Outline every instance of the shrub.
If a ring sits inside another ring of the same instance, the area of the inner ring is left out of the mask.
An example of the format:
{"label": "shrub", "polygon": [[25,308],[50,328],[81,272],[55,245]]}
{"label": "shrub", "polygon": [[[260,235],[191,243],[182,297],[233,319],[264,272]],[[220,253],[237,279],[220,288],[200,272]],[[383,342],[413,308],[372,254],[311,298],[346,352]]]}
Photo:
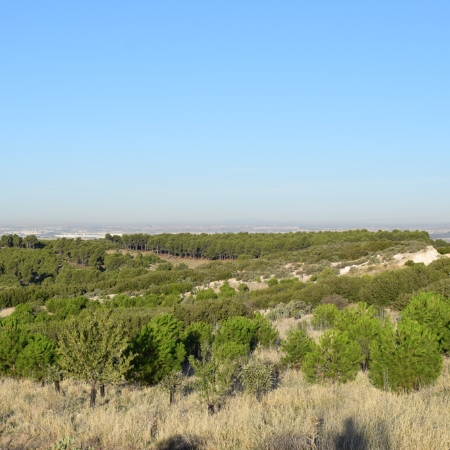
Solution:
{"label": "shrub", "polygon": [[334,324],[335,319],[338,313],[337,307],[333,304],[326,304],[322,305],[318,305],[313,312],[313,317],[311,321],[311,325],[312,325],[314,329],[324,329],[332,327]]}
{"label": "shrub", "polygon": [[283,318],[291,318],[299,319],[312,311],[312,305],[309,305],[302,301],[297,300],[293,300],[288,303],[280,303],[266,314],[267,319],[272,320],[277,320]]}
{"label": "shrub", "polygon": [[266,282],[268,286],[268,287],[272,287],[278,284],[278,282],[277,278],[271,278]]}
{"label": "shrub", "polygon": [[235,370],[235,365],[231,364],[227,361],[223,362],[212,356],[210,349],[206,346],[202,346],[202,357],[199,361],[192,356],[189,357],[189,362],[194,370],[195,374],[195,386],[198,392],[200,398],[206,402],[207,409],[209,414],[214,414],[216,404],[220,401],[229,389],[232,375]]}
{"label": "shrub", "polygon": [[201,321],[206,323],[215,324],[220,321],[235,316],[244,316],[249,314],[249,312],[243,304],[232,299],[218,299],[216,300],[206,300],[192,304],[194,305],[179,304],[174,307],[174,315],[185,323],[188,324]]}
{"label": "shrub", "polygon": [[283,354],[281,361],[283,365],[294,368],[298,370],[300,369],[305,356],[308,353],[313,349],[313,340],[308,335],[306,331],[303,327],[299,326],[296,328],[291,328],[288,332],[286,338],[281,345],[281,350]]}
{"label": "shrub", "polygon": [[431,292],[429,293],[420,293],[411,299],[408,305],[402,312],[402,319],[407,319],[414,320],[430,329],[437,337],[441,351],[447,354],[450,350],[450,302],[444,296]]}
{"label": "shrub", "polygon": [[30,337],[27,344],[18,356],[16,365],[19,374],[24,377],[31,378],[37,381],[42,381],[46,376],[48,367],[54,363],[56,358],[55,345],[53,341],[51,341],[45,337],[37,334]]}
{"label": "shrub", "polygon": [[181,389],[184,383],[184,377],[180,371],[173,371],[167,375],[161,380],[160,384],[160,388],[165,391],[169,394],[169,403],[171,406],[174,402],[176,393]]}
{"label": "shrub", "polygon": [[338,310],[342,310],[348,306],[348,299],[345,298],[337,294],[331,294],[322,299],[321,304],[334,304],[337,308]]}
{"label": "shrub", "polygon": [[262,315],[260,313],[256,313],[255,317],[253,320],[255,326],[254,337],[256,343],[261,345],[267,348],[273,346],[279,336],[278,330]]}
{"label": "shrub", "polygon": [[443,359],[440,353],[436,335],[431,332],[427,327],[412,320],[401,320],[395,333],[388,329],[384,331],[378,342],[374,342],[371,348],[372,360],[369,375],[372,382],[377,388],[390,389],[397,392],[408,392],[433,383],[439,376],[443,366]]}
{"label": "shrub", "polygon": [[202,290],[201,290],[197,292],[196,296],[196,300],[202,300],[215,299],[218,297],[214,290],[210,288]]}
{"label": "shrub", "polygon": [[257,402],[261,401],[262,395],[266,393],[273,388],[274,370],[273,364],[264,361],[258,358],[253,358],[248,361],[248,363],[242,366],[239,372],[239,378],[244,388],[245,392],[256,396]]}
{"label": "shrub", "polygon": [[171,372],[181,370],[181,363],[184,361],[186,353],[183,341],[183,323],[170,314],[158,316],[151,320],[148,325],[143,327],[140,333],[132,342],[132,351],[136,356],[133,362],[135,367],[134,376],[139,380],[148,384],[155,384]]}
{"label": "shrub", "polygon": [[357,308],[349,308],[339,312],[335,319],[334,328],[340,331],[347,332],[349,338],[358,344],[364,357],[363,366],[364,370],[368,368],[370,359],[370,347],[373,341],[379,338],[383,328],[383,324],[380,318],[376,317],[377,311],[373,306],[369,306],[365,303],[359,303]]}
{"label": "shrub", "polygon": [[235,296],[236,295],[236,291],[231,287],[227,281],[225,281],[220,288],[220,294],[219,294],[221,298],[230,298]]}
{"label": "shrub", "polygon": [[222,322],[216,334],[213,346],[213,355],[219,354],[224,356],[224,350],[221,350],[220,347],[225,347],[232,353],[237,352],[237,347],[230,344],[235,344],[239,346],[240,351],[246,354],[255,347],[256,343],[255,333],[256,331],[255,323],[250,319],[243,317],[232,317]]}
{"label": "shrub", "polygon": [[203,322],[196,322],[187,326],[184,333],[184,344],[188,355],[192,355],[199,358],[202,345],[207,344],[209,347],[212,343],[213,338],[212,331],[212,327],[210,324]]}
{"label": "shrub", "polygon": [[335,383],[343,383],[354,380],[359,370],[360,364],[363,360],[363,356],[361,352],[360,346],[349,338],[347,333],[334,330],[329,330],[321,336],[319,345],[314,344],[311,352],[306,354],[302,365],[302,369],[307,380],[311,382],[320,382],[329,381]]}

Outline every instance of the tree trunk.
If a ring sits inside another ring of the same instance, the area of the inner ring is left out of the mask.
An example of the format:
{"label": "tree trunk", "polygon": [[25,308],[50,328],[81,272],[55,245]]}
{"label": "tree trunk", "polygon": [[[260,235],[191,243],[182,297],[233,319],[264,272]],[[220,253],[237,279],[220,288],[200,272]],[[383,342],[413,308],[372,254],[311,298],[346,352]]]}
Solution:
{"label": "tree trunk", "polygon": [[93,408],[95,407],[96,397],[97,392],[96,387],[96,381],[92,381],[91,385],[90,402],[90,407]]}
{"label": "tree trunk", "polygon": [[101,398],[104,398],[105,396],[105,386],[106,385],[102,384],[100,386],[100,394]]}
{"label": "tree trunk", "polygon": [[56,391],[58,393],[60,393],[60,382],[61,381],[58,380],[54,381],[55,392]]}
{"label": "tree trunk", "polygon": [[208,403],[207,406],[208,413],[209,415],[213,415],[215,411],[214,403]]}
{"label": "tree trunk", "polygon": [[175,393],[172,391],[170,391],[170,398],[169,403],[171,406],[174,402]]}

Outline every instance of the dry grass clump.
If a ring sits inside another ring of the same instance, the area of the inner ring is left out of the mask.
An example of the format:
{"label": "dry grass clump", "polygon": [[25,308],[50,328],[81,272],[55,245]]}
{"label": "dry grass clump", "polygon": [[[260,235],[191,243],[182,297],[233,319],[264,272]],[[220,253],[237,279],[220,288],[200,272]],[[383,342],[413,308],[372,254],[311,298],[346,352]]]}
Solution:
{"label": "dry grass clump", "polygon": [[[264,449],[268,450],[309,449],[333,450],[342,449],[381,450],[388,449],[403,450],[418,449],[439,450],[450,448],[450,378],[449,361],[446,361],[444,372],[435,386],[409,395],[399,395],[378,390],[371,386],[366,374],[360,373],[355,381],[341,386],[308,385],[303,379],[302,374],[295,371],[286,372],[278,389],[271,392],[259,403],[253,397],[239,394],[228,398],[216,414],[208,415],[206,407],[193,392],[180,395],[175,404],[169,407],[169,396],[157,387],[142,389],[130,386],[108,389],[106,396],[94,410],[88,407],[88,387],[72,381],[62,382],[63,395],[58,395],[51,386],[41,386],[31,382],[8,379],[0,381],[0,448],[13,450],[26,449],[50,449],[53,442],[68,436],[75,438],[78,447],[92,446],[95,450],[130,449],[180,449],[216,450],[235,449],[243,450]],[[260,351],[258,356],[273,360],[277,359],[277,353]]]}

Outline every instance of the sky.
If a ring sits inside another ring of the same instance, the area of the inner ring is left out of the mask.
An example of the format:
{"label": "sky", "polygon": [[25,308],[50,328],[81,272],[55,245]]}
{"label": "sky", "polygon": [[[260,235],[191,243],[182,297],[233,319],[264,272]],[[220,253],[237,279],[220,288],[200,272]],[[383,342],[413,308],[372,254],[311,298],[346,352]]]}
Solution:
{"label": "sky", "polygon": [[0,225],[91,225],[261,223],[377,225],[382,224],[450,224],[449,194],[450,190],[450,2],[446,1],[226,1],[44,1],[0,0]]}

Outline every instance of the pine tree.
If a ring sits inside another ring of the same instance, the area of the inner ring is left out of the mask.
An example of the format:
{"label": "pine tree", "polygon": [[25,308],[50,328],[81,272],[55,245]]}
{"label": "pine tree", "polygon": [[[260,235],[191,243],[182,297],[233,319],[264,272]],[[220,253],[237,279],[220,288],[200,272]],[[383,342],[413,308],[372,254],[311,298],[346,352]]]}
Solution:
{"label": "pine tree", "polygon": [[407,319],[414,320],[430,329],[437,337],[441,351],[447,354],[450,350],[450,301],[443,296],[432,292],[420,293],[411,299],[409,303],[401,313],[402,319]]}
{"label": "pine tree", "polygon": [[26,346],[28,342],[29,334],[25,328],[21,325],[17,319],[9,317],[0,321],[0,373],[12,376],[17,375],[16,365],[19,355]]}
{"label": "pine tree", "polygon": [[313,340],[308,335],[306,331],[303,327],[298,327],[296,328],[291,328],[288,332],[286,338],[281,345],[281,350],[283,354],[281,361],[283,365],[294,368],[298,370],[300,369],[305,356],[313,349]]}
{"label": "pine tree", "polygon": [[301,368],[309,382],[322,382],[327,381],[335,383],[343,383],[353,380],[356,376],[360,368],[360,364],[363,360],[363,356],[359,345],[350,339],[347,333],[334,330],[328,330],[321,336],[319,345],[314,344],[311,352],[306,354]]}
{"label": "pine tree", "polygon": [[54,364],[56,357],[55,343],[44,336],[38,334],[30,337],[27,344],[17,357],[17,371],[21,376],[39,381],[44,380],[47,374],[48,366]]}
{"label": "pine tree", "polygon": [[382,322],[380,318],[376,316],[376,311],[373,306],[369,306],[365,303],[358,303],[358,308],[350,308],[340,311],[337,315],[334,322],[334,329],[347,332],[349,338],[358,343],[364,356],[361,369],[365,370],[369,367],[370,357],[370,347],[375,340],[380,336],[384,327],[388,327],[392,326],[389,321]]}
{"label": "pine tree", "polygon": [[443,358],[440,353],[436,335],[425,326],[411,320],[405,319],[400,321],[395,333],[388,329],[384,330],[378,341],[374,342],[371,348],[372,360],[369,376],[375,386],[384,389],[391,389],[398,392],[408,392],[433,383],[439,376],[443,366]]}
{"label": "pine tree", "polygon": [[125,353],[128,348],[128,340],[123,325],[112,319],[111,310],[106,313],[95,311],[89,318],[82,320],[78,318],[68,322],[61,335],[59,343],[60,365],[68,376],[91,385],[90,406],[95,407],[97,384],[105,384],[118,382],[123,379],[126,372],[130,370],[132,355]]}
{"label": "pine tree", "polygon": [[158,316],[151,320],[148,325],[144,326],[139,335],[132,341],[132,351],[137,355],[133,361],[134,365],[134,376],[139,380],[148,384],[155,384],[172,372],[181,370],[181,365],[186,356],[185,347],[183,341],[184,336],[183,329],[183,323],[170,314]]}
{"label": "pine tree", "polygon": [[324,329],[332,327],[334,324],[335,319],[338,313],[338,310],[335,304],[323,304],[323,305],[319,305],[314,309],[312,318],[311,323],[314,329]]}

